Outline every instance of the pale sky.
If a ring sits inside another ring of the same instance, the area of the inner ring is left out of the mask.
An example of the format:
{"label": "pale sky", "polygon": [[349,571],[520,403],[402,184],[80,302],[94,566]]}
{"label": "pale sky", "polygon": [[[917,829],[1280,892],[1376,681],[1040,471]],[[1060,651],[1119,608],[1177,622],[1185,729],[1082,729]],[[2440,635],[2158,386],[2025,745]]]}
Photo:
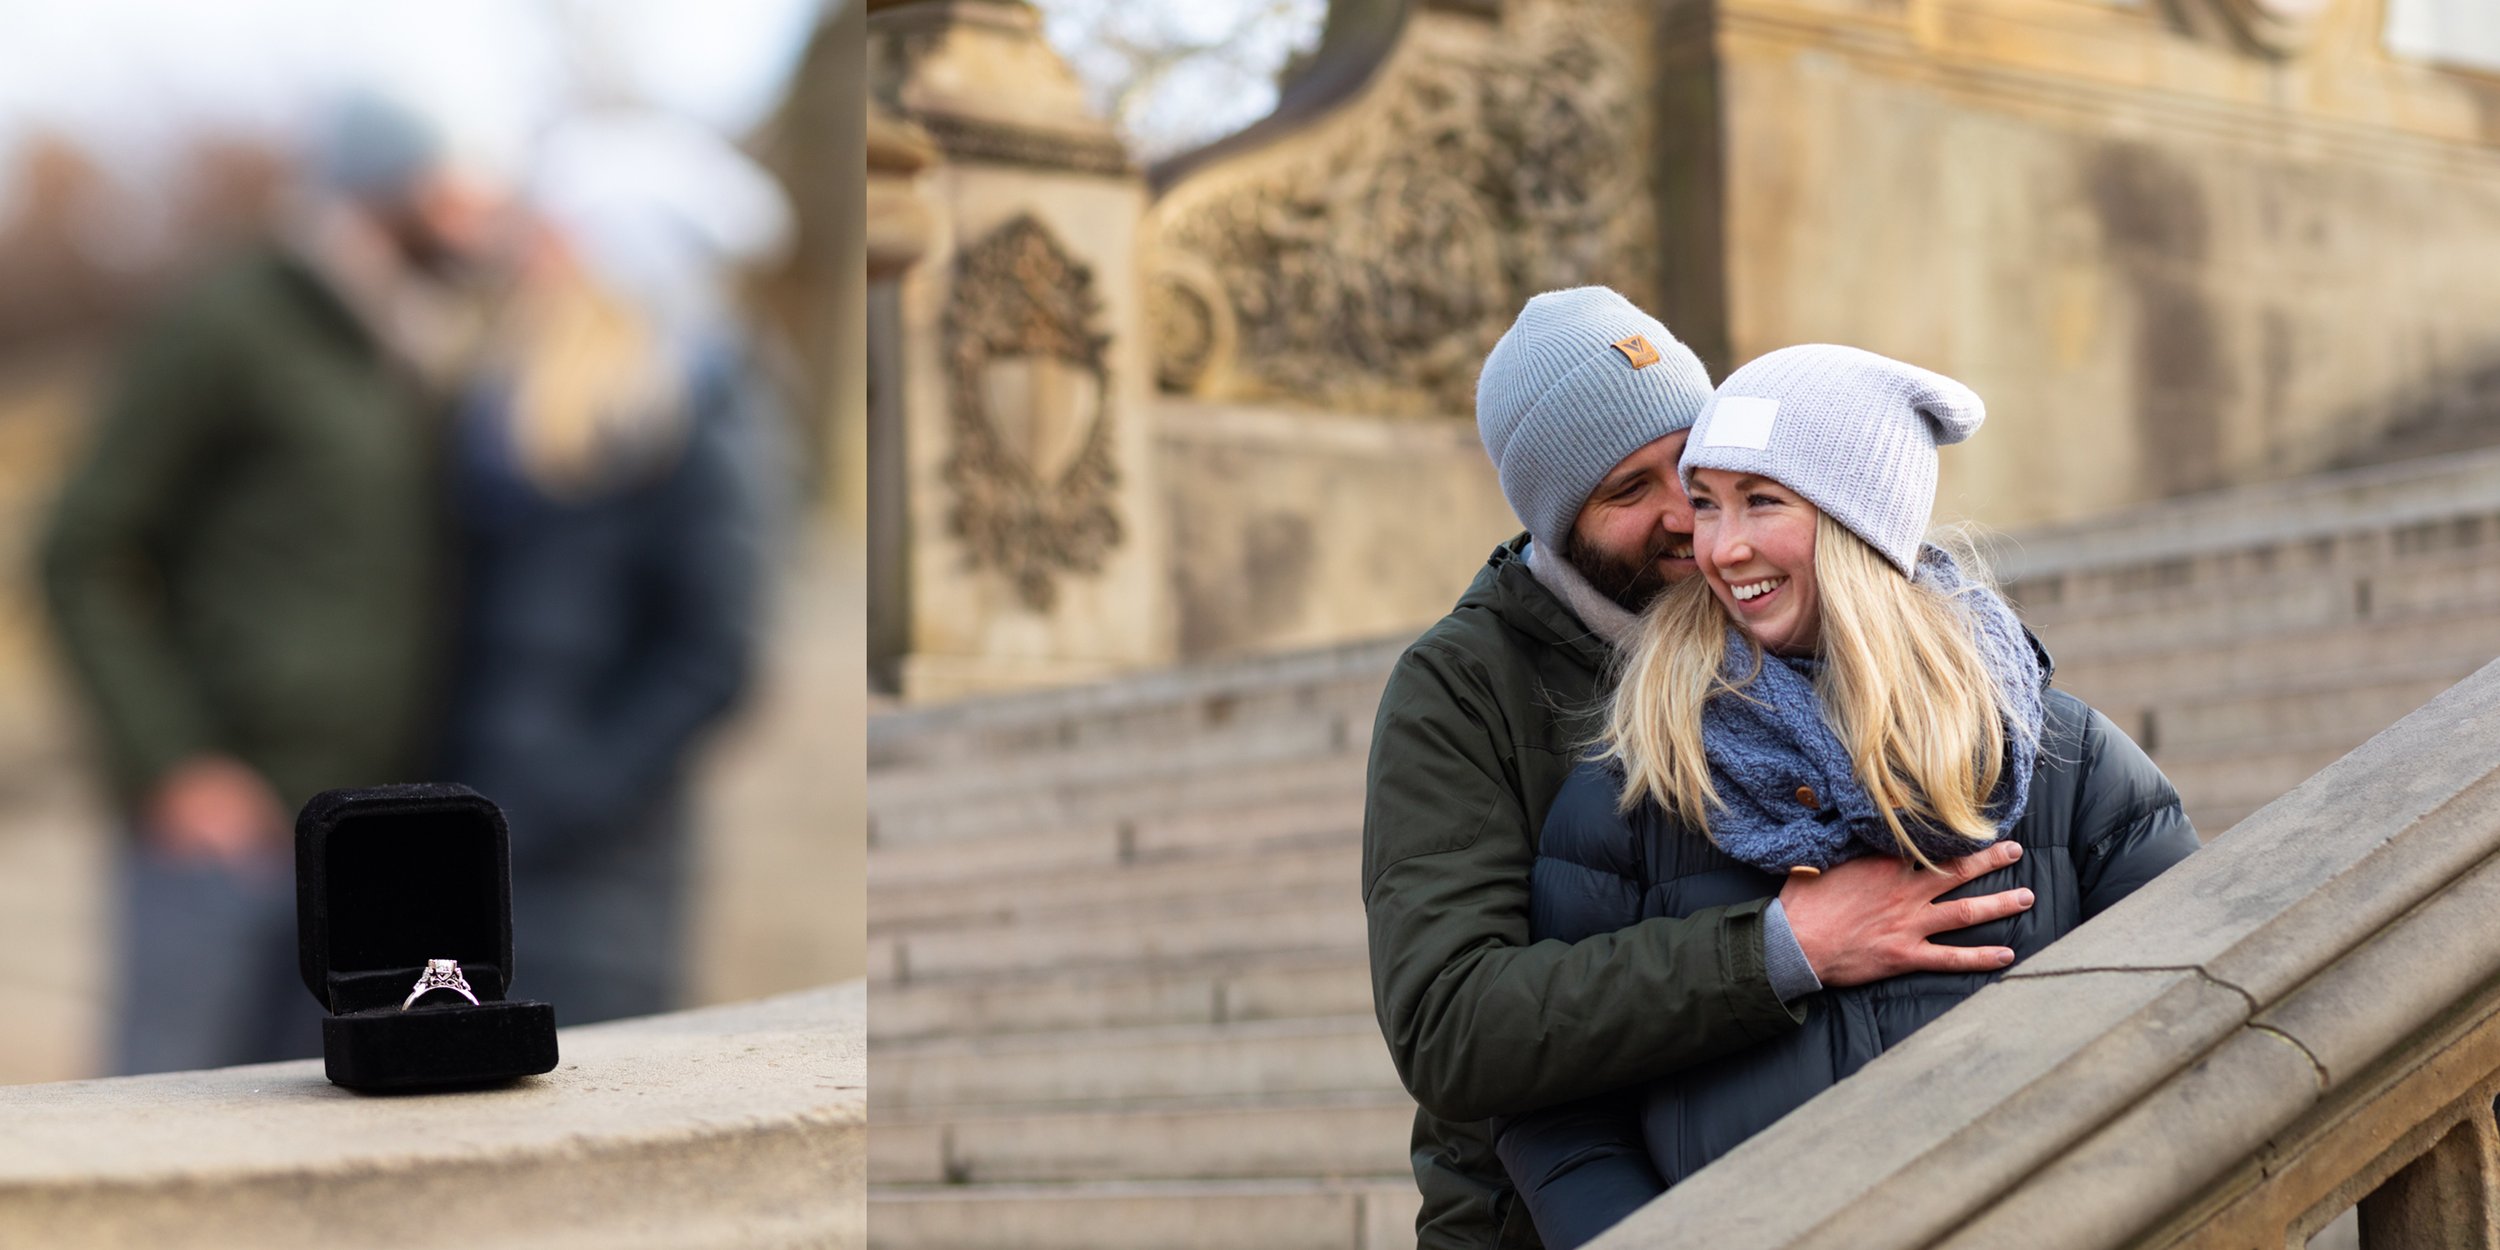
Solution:
{"label": "pale sky", "polygon": [[2399,54],[2479,69],[2500,71],[2500,5],[2488,0],[2389,0],[2386,35],[2388,46]]}
{"label": "pale sky", "polygon": [[1113,38],[1148,47],[1194,46],[1214,41],[1222,47],[1186,60],[1169,76],[1134,100],[1127,116],[1115,118],[1139,154],[1152,161],[1219,139],[1260,119],[1273,109],[1277,98],[1275,76],[1290,55],[1315,45],[1327,10],[1326,0],[1191,0],[1186,5],[1165,0],[1035,0],[1045,17],[1045,35],[1093,90],[1097,107],[1106,107],[1134,69],[1110,44]]}
{"label": "pale sky", "polygon": [[769,111],[825,0],[142,0],[0,0],[0,178],[28,132],[48,127],[70,132],[125,180],[144,181],[188,134],[210,127],[286,139],[298,134],[319,101],[345,86],[368,87],[415,100],[483,142],[517,146],[554,115],[585,77],[620,78],[643,99],[736,135]]}

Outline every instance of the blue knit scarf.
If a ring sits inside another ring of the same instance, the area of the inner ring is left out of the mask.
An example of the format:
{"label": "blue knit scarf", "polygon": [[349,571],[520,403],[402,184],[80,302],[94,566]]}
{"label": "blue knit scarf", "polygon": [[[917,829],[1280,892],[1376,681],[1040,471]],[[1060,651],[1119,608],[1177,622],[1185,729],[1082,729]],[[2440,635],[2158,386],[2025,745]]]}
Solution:
{"label": "blue knit scarf", "polygon": [[[1724,805],[1710,820],[1711,838],[1727,855],[1778,874],[1799,865],[1822,869],[1871,852],[1899,856],[1900,846],[1853,769],[1853,762],[1826,720],[1813,680],[1821,660],[1762,655],[1759,673],[1745,683],[1758,651],[1740,632],[1729,629],[1725,676],[1743,689],[1711,698],[1702,711],[1702,735],[1714,784]],[[1930,544],[1922,548],[1915,580],[1960,602],[1983,661],[1997,686],[2005,719],[2007,757],[1986,811],[2001,834],[2025,811],[2045,717],[2045,672],[2016,615],[2001,597],[1966,578],[1946,551]],[[1936,861],[1965,855],[1984,845],[1904,814],[1904,827],[1922,853]]]}

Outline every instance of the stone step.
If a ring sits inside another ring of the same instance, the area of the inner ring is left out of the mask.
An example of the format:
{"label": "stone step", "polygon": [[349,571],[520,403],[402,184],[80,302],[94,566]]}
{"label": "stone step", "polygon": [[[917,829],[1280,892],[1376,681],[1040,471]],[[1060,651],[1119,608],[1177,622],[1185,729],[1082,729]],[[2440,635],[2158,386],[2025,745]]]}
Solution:
{"label": "stone step", "polygon": [[2341,736],[2280,744],[2261,749],[2166,752],[2154,757],[2181,796],[2188,815],[2203,837],[2211,839],[2251,812],[2284,795],[2367,740]]}
{"label": "stone step", "polygon": [[2340,572],[2314,576],[2291,576],[2189,589],[2115,606],[2024,607],[2024,618],[2063,662],[2150,654],[2440,614],[2500,614],[2500,562],[2481,552],[2476,558],[2434,561],[2381,572]]}
{"label": "stone step", "polygon": [[[2130,611],[2157,610],[2185,602],[2306,581],[2434,575],[2490,562],[2492,546],[2500,542],[2500,517],[2487,514],[2453,519],[2426,532],[2418,528],[2365,529],[2314,539],[2201,552],[2170,558],[2118,562],[2070,572],[2005,582],[2008,595],[2045,619],[2078,619]],[[2468,526],[2463,532],[2451,528],[2458,519]]]}
{"label": "stone step", "polygon": [[1031,830],[981,839],[963,838],[897,846],[871,846],[867,855],[868,894],[872,900],[885,890],[978,878],[1089,867],[1100,869],[1113,867],[1133,857],[1125,847],[1130,840],[1115,823],[1107,822],[1061,829]]}
{"label": "stone step", "polygon": [[1394,661],[1411,639],[1402,637],[1358,642],[1314,650],[1197,665],[1081,687],[987,698],[888,713],[872,719],[868,727],[868,764],[872,770],[939,767],[968,758],[993,759],[1028,753],[1130,747],[1140,743],[1168,743],[1203,732],[1280,715],[1290,719],[1309,707],[1332,703],[1359,707],[1373,703]]}
{"label": "stone step", "polygon": [[1186,812],[1095,826],[1028,834],[1011,832],[990,836],[908,846],[872,848],[867,859],[871,891],[995,880],[1025,874],[1147,865],[1214,854],[1282,853],[1359,838],[1363,806],[1359,788],[1338,793],[1224,810]]}
{"label": "stone step", "polygon": [[1399,1091],[1401,1087],[1374,1019],[1366,1014],[1339,1017],[933,1040],[880,1046],[870,1052],[870,1102],[876,1115],[981,1105],[1081,1106],[1131,1099],[1232,1099],[1269,1095]]}
{"label": "stone step", "polygon": [[1388,1250],[1416,1245],[1414,1221],[1421,1202],[1412,1179],[1371,1181],[1346,1180],[1123,1182],[1041,1185],[876,1186],[869,1189],[869,1244],[877,1250],[1173,1250]]}
{"label": "stone step", "polygon": [[932,842],[870,847],[871,877],[885,882],[963,880],[1019,871],[1145,862],[1208,853],[1242,853],[1359,836],[1364,797],[1360,779],[1341,779],[1306,793],[1246,799],[1227,805],[1193,806],[1064,826],[1004,827]]}
{"label": "stone step", "polygon": [[2382,536],[2388,550],[2398,554],[2477,545],[2493,536],[2492,515],[2500,512],[2500,454],[2484,449],[2233,488],[2130,508],[2107,516],[2032,528],[2012,536],[1995,558],[2001,573],[2010,578],[2105,574],[2109,571],[2207,561],[2225,553],[2297,550]]}
{"label": "stone step", "polygon": [[1416,1108],[1403,1094],[1366,1093],[1313,1097],[1270,1097],[1213,1104],[1140,1105],[1034,1112],[971,1112],[937,1115],[881,1115],[871,1139],[868,1165],[870,1184],[973,1184],[1064,1181],[1229,1179],[1369,1176],[1399,1178],[1409,1169],[1405,1146]]}
{"label": "stone step", "polygon": [[876,1044],[924,1038],[1192,1024],[1215,1025],[1247,1021],[1362,1014],[1372,1009],[1367,953],[1359,949],[1234,956],[1169,965],[1060,969],[1039,975],[1017,973],[988,978],[966,977],[933,983],[879,984],[868,1025]]}
{"label": "stone step", "polygon": [[1379,691],[1376,683],[1308,707],[1286,709],[1254,721],[1196,730],[1177,728],[1130,742],[985,755],[979,768],[966,768],[964,756],[913,767],[879,769],[870,796],[870,811],[884,813],[937,803],[956,804],[975,797],[1034,789],[1114,785],[1154,777],[1236,769],[1248,764],[1367,752]]}
{"label": "stone step", "polygon": [[2483,666],[2477,663],[2444,662],[2363,673],[2327,674],[2315,678],[2293,677],[2256,687],[2244,695],[2185,699],[2158,704],[2133,724],[2114,716],[2121,726],[2159,750],[2241,746],[2261,748],[2278,743],[2346,740],[2355,747]]}
{"label": "stone step", "polygon": [[1057,968],[1166,963],[1246,954],[1363,949],[1366,940],[1363,909],[1353,889],[1248,891],[1226,899],[1178,900],[1168,906],[1046,916],[1032,921],[869,935],[868,964],[872,981],[882,984],[922,982],[969,975],[1032,974]]}
{"label": "stone step", "polygon": [[[2372,621],[2316,631],[2243,639],[2139,655],[2069,662],[2059,655],[2057,683],[2105,710],[2261,688],[2289,676],[2380,672],[2393,662],[2474,666],[2500,655],[2500,612],[2442,612],[2392,621]],[[2058,654],[2055,639],[2045,637],[2053,655]]]}
{"label": "stone step", "polygon": [[1316,652],[1284,653],[1245,663],[1293,666],[1320,658],[1326,670],[1282,676],[1242,676],[1241,662],[1216,662],[1128,676],[1090,685],[884,712],[870,728],[870,764],[880,770],[939,765],[951,758],[1119,747],[1141,741],[1160,742],[1267,719],[1290,718],[1313,707],[1373,701],[1409,637],[1387,637]]}
{"label": "stone step", "polygon": [[2063,664],[2171,652],[2185,647],[2226,645],[2242,639],[2292,635],[2353,624],[2361,620],[2355,585],[2348,579],[2325,577],[2251,587],[2236,592],[2184,596],[2175,603],[2064,616],[2023,606],[2023,618]]}
{"label": "stone step", "polygon": [[1097,784],[1036,786],[1020,791],[970,798],[960,803],[932,802],[875,808],[879,779],[871,775],[871,847],[1003,836],[1133,822],[1186,813],[1246,807],[1273,801],[1361,793],[1368,756],[1352,751],[1197,773],[1129,778]]}
{"label": "stone step", "polygon": [[1349,832],[1319,835],[1306,842],[1269,841],[1252,846],[1129,860],[1107,868],[1094,864],[1059,869],[1010,871],[934,882],[885,884],[869,896],[867,922],[872,933],[938,926],[1033,920],[1072,909],[1105,910],[1189,900],[1230,898],[1248,886],[1265,890],[1308,889],[1315,898],[1337,893],[1352,898],[1360,887],[1360,839]]}

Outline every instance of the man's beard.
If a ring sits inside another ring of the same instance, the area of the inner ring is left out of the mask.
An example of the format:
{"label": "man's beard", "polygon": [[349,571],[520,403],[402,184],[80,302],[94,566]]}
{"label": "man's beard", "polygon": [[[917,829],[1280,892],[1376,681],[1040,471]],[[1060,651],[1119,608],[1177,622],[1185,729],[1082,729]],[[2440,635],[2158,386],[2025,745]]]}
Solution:
{"label": "man's beard", "polygon": [[1628,611],[1640,614],[1667,588],[1668,581],[1659,564],[1675,540],[1660,530],[1635,559],[1611,555],[1586,544],[1575,531],[1566,540],[1564,558],[1590,585]]}
{"label": "man's beard", "polygon": [[486,267],[479,258],[469,255],[444,238],[411,210],[398,209],[377,212],[377,220],[401,259],[412,272],[445,286],[458,288],[477,284],[484,278]]}

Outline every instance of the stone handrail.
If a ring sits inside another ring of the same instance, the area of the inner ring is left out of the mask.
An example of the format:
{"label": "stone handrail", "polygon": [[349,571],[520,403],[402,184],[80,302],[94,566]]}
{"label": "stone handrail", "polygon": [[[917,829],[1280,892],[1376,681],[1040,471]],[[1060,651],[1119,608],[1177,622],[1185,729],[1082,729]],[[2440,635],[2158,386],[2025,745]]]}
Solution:
{"label": "stone handrail", "polygon": [[0,1246],[159,1247],[600,1247],[604,1248],[857,1247],[864,1244],[865,986],[857,982],[755,1002],[561,1031],[558,1069],[499,1089],[421,1095],[363,1096],[326,1083],[319,1060],[0,1089]]}
{"label": "stone handrail", "polygon": [[1600,1250],[1653,1246],[1889,1248],[2296,1247],[2357,1202],[2365,1247],[2500,1246],[2500,1157],[2492,1112],[2500,1078],[2500,662],[2486,667],[2216,840],[2191,859],[1653,1203],[1593,1244]]}

